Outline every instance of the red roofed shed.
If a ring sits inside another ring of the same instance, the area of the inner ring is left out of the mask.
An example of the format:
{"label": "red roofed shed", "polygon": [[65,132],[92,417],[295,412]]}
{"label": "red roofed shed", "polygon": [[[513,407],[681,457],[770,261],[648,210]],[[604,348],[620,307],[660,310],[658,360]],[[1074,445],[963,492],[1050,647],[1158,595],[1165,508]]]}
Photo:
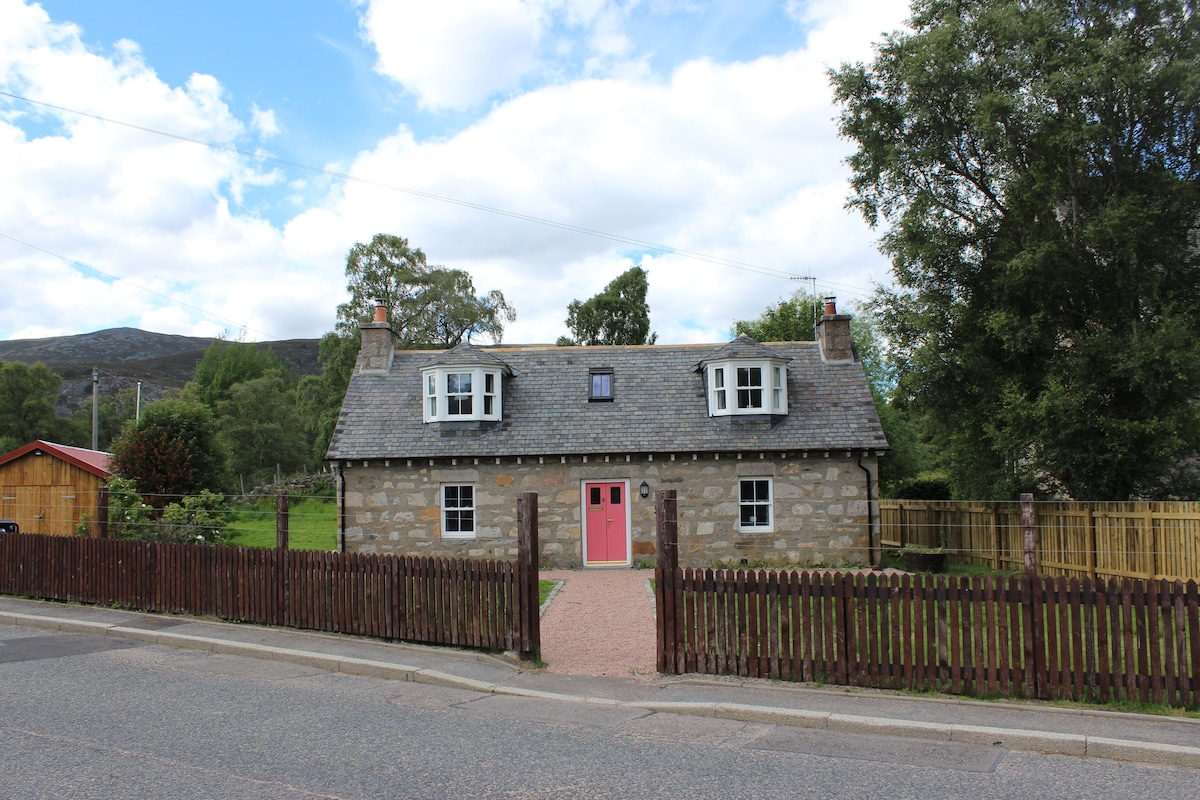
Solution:
{"label": "red roofed shed", "polygon": [[77,525],[86,512],[95,533],[98,514],[99,489],[111,476],[108,468],[110,457],[109,453],[37,440],[0,456],[0,519],[11,519],[17,522],[21,532],[54,535],[75,535]]}

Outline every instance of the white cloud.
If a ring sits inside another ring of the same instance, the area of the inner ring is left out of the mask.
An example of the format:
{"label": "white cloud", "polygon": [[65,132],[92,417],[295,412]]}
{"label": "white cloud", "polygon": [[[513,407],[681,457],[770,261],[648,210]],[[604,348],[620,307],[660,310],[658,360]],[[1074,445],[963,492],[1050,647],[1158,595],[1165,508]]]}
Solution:
{"label": "white cloud", "polygon": [[443,3],[417,3],[392,0],[371,0],[361,22],[362,35],[378,50],[377,70],[414,93],[424,108],[463,108],[472,106],[497,93],[517,88],[521,79],[538,65],[537,48],[547,21],[545,12],[538,4],[514,0],[459,0]]}
{"label": "white cloud", "polygon": [[[419,142],[405,129],[359,156],[347,170],[377,181],[577,226],[818,279],[818,289],[851,297],[869,294],[871,281],[884,278],[885,267],[862,223],[843,209],[846,173],[841,161],[850,149],[837,139],[824,62],[806,50],[729,65],[702,59],[681,65],[665,82],[643,75],[578,81],[532,90],[499,105],[477,123],[449,139]],[[573,298],[585,299],[642,257],[638,247],[364,185],[350,183],[326,206],[302,214],[289,229],[362,242],[380,230],[406,236],[435,262],[472,269],[478,289],[500,288],[521,313],[506,337],[510,341],[551,341],[564,332],[565,305]],[[663,341],[710,341],[726,336],[733,319],[755,316],[769,304],[808,284],[672,255],[655,254],[647,261],[653,322]],[[820,51],[824,30],[815,29],[810,37]]]}
{"label": "white cloud", "polygon": [[269,109],[267,110],[261,109],[255,102],[251,110],[253,127],[263,138],[274,136],[280,133],[281,129],[276,119],[274,111]]}
{"label": "white cloud", "polygon": [[[736,64],[697,59],[657,77],[621,39],[621,6],[595,1],[520,3],[479,4],[476,19],[451,10],[372,3],[365,8],[363,30],[379,50],[380,67],[432,107],[470,105],[501,91],[514,93],[462,130],[422,141],[407,126],[330,169],[414,190],[797,275],[815,274],[819,287],[850,299],[887,274],[869,231],[844,205],[847,145],[836,138],[825,66],[869,56],[874,30],[896,27],[907,9],[900,1],[862,0],[812,6],[807,48]],[[478,290],[500,289],[520,312],[504,338],[510,342],[550,342],[565,332],[566,303],[591,296],[628,267],[640,263],[649,271],[652,324],[663,342],[720,341],[736,318],[746,318],[806,284],[482,211],[361,183],[334,184],[319,205],[302,206],[289,222],[276,227],[241,206],[242,187],[275,183],[298,202],[316,195],[328,178],[261,167],[231,154],[77,116],[11,103],[0,106],[0,185],[20,188],[0,195],[0,231],[117,277],[116,282],[0,237],[0,268],[0,335],[16,338],[139,324],[155,330],[203,335],[246,328],[248,339],[314,337],[333,327],[335,306],[344,298],[344,263],[348,247],[381,231],[406,236],[435,262],[471,271]],[[281,133],[271,111],[254,107],[242,121],[231,111],[218,78],[194,74],[182,87],[165,84],[131,42],[104,56],[88,50],[75,27],[51,24],[40,7],[0,0],[0,83],[6,91],[219,144]],[[592,79],[565,79],[521,93],[516,90],[561,43],[609,64]]]}

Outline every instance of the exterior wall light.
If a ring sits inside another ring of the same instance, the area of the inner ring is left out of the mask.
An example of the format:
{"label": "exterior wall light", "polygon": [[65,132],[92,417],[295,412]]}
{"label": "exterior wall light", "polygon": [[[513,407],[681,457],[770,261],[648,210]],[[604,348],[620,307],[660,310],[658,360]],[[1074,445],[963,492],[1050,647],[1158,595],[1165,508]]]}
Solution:
{"label": "exterior wall light", "polygon": [[639,488],[639,494],[641,498],[645,499],[649,496],[650,488],[646,481],[642,481]]}

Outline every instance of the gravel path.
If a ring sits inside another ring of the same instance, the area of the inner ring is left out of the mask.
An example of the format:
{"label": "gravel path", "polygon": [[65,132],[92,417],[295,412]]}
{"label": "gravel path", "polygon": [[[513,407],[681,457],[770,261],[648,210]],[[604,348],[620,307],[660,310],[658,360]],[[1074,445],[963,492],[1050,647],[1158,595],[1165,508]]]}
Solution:
{"label": "gravel path", "polygon": [[541,572],[540,578],[564,581],[541,620],[541,653],[549,672],[561,674],[622,677],[650,680],[656,677],[656,633],[655,618],[647,588],[652,570],[580,570]]}

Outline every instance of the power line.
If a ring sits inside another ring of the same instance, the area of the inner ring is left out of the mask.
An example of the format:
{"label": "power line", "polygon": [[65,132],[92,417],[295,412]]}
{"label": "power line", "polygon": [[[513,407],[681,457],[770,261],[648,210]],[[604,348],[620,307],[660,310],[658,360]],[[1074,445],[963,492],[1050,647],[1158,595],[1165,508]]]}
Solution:
{"label": "power line", "polygon": [[243,150],[232,145],[216,143],[135,124],[32,99],[0,90],[0,95],[30,104],[184,142],[206,147],[212,150],[231,153],[247,158],[310,172],[337,179],[401,193],[567,231],[629,245],[668,255],[675,255],[776,278],[809,280],[809,276],[801,276],[785,271],[683,249],[539,217],[405,187],[263,154]]}
{"label": "power line", "polygon": [[199,307],[185,302],[173,297],[153,290],[85,264],[5,233],[0,232],[0,237],[4,238],[63,261],[71,265],[91,272],[114,281],[122,283],[180,306],[191,309],[212,319],[229,324],[229,325],[265,336],[269,340],[281,340],[277,336],[245,326]]}

